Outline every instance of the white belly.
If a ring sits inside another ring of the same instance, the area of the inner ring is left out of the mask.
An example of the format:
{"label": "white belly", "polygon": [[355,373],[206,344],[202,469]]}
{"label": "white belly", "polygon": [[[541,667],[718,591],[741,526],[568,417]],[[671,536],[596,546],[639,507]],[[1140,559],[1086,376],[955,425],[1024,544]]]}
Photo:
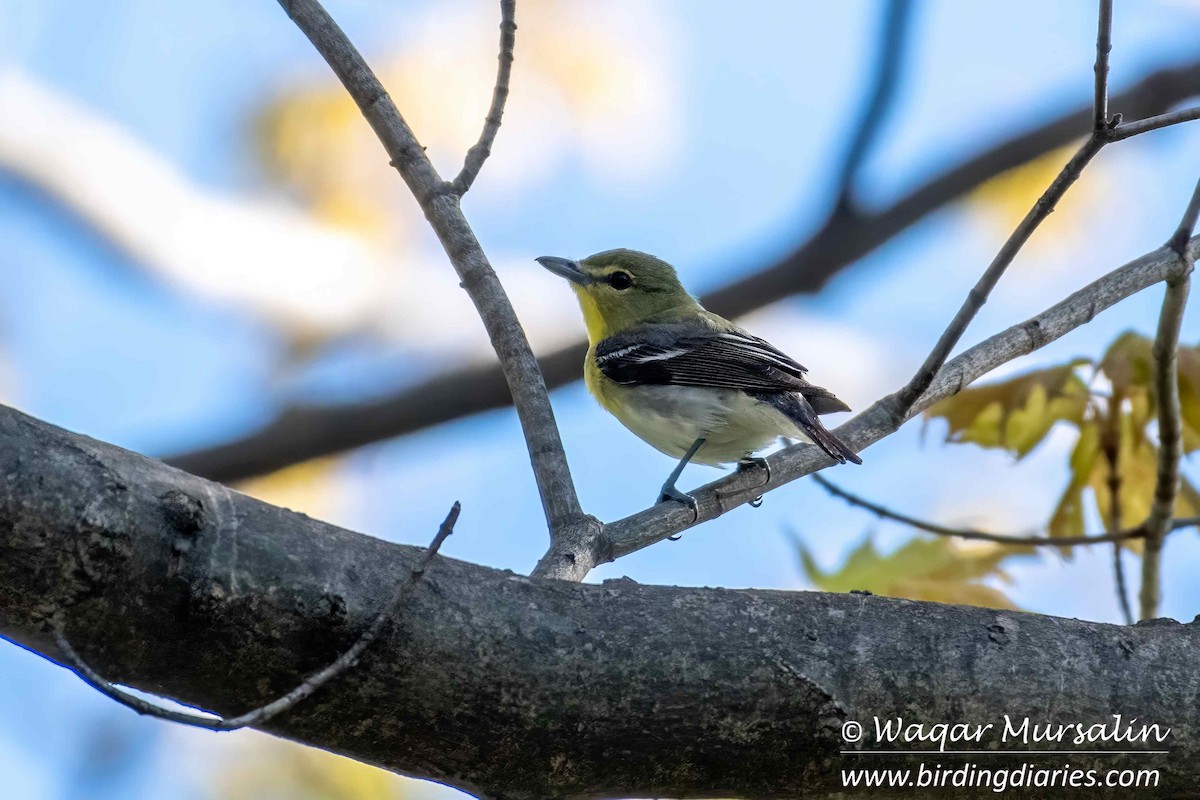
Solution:
{"label": "white belly", "polygon": [[795,424],[775,408],[736,390],[696,387],[642,385],[613,387],[610,391],[620,395],[620,402],[609,405],[609,410],[629,429],[645,441],[671,457],[680,458],[699,437],[707,440],[693,458],[696,463],[715,465],[737,461],[769,445],[779,437],[804,438]]}

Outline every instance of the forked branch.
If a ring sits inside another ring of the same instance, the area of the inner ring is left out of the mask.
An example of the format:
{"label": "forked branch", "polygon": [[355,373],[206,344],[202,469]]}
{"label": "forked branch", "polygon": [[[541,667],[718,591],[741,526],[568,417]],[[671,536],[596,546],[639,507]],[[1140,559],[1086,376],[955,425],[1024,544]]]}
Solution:
{"label": "forked branch", "polygon": [[[505,291],[461,211],[455,187],[441,179],[414,134],[369,66],[318,0],[279,0],[281,5],[334,71],[374,130],[397,169],[420,204],[481,317],[496,352],[521,423],[552,539],[562,533],[579,527],[598,528],[600,523],[582,513],[541,372]],[[495,134],[494,123],[487,124],[481,141],[489,145]],[[501,53],[500,79],[507,79],[507,66]],[[498,92],[492,109],[502,106],[505,92]],[[503,29],[503,41],[509,45],[512,28]],[[511,1],[502,7],[506,16],[513,12]],[[469,157],[468,166],[483,162]]]}
{"label": "forked branch", "polygon": [[452,182],[454,192],[460,197],[468,191],[491,152],[491,147],[500,128],[504,109],[508,96],[514,53],[516,24],[515,19],[515,0],[500,0],[502,20],[500,26],[501,31],[498,69],[490,108],[486,117],[478,142],[469,149],[460,172]]}

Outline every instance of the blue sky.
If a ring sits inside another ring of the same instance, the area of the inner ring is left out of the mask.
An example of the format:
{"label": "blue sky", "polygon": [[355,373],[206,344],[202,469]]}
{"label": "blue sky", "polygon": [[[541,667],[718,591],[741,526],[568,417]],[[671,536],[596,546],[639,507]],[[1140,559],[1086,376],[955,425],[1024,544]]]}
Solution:
{"label": "blue sky", "polygon": [[[626,245],[668,257],[696,292],[720,285],[780,255],[820,222],[872,55],[879,3],[764,2],[738,15],[725,2],[669,3],[617,3],[621,14],[645,22],[629,52],[666,67],[679,115],[662,165],[613,178],[577,149],[519,191],[485,173],[463,205],[483,244],[498,264]],[[414,379],[410,362],[385,346],[335,348],[311,374],[280,386],[281,336],[262,319],[161,284],[52,195],[0,168],[0,343],[5,401],[59,425],[155,456],[221,441],[263,423],[282,404],[311,392],[351,397]],[[253,112],[290,81],[325,78],[324,66],[274,2],[151,3],[0,0],[0,70],[18,70],[122,128],[206,192],[236,198],[276,197],[250,147]],[[1095,10],[1091,2],[981,4],[941,1],[922,4],[897,109],[862,175],[867,202],[880,205],[968,154],[1091,97]],[[954,207],[931,217],[838,277],[821,295],[783,301],[759,321],[794,336],[790,350],[824,383],[862,405],[903,381],[922,358],[1002,240],[977,209]],[[454,498],[464,502],[462,522],[443,552],[467,560],[527,572],[545,546],[542,516],[514,414],[501,410],[363,449],[334,467],[343,500],[330,513],[335,521],[384,538],[424,545]],[[179,731],[112,706],[67,672],[15,647],[0,648],[0,786],[8,797],[73,798],[204,797],[197,765],[236,758],[242,739]],[[1165,131],[1105,150],[1063,207],[1071,224],[1042,232],[1015,264],[964,339],[967,345],[1030,315],[1106,271],[1159,245],[1174,227],[1200,170],[1200,129]],[[873,531],[887,548],[911,534],[848,509],[803,480],[771,494],[761,510],[746,509],[596,571],[594,579],[626,575],[643,582],[803,589],[805,585],[784,530],[795,529],[828,567]],[[837,473],[847,486],[909,511],[1012,529],[1032,526],[1049,514],[1069,439],[1056,440],[1018,466],[1003,456],[940,446],[937,431],[913,425],[868,451],[863,469]],[[671,463],[608,419],[577,385],[553,393],[583,505],[605,520],[626,516],[649,503]],[[1154,68],[1200,56],[1200,9],[1181,2],[1119,6],[1111,77],[1117,90]],[[1115,621],[1106,549],[1064,563],[1050,554],[1015,568],[1011,597],[1030,610]],[[409,20],[430,14],[431,3],[348,0],[327,6],[370,59],[428,43]],[[1151,332],[1161,292],[1154,288],[1038,354],[1028,365],[1094,354],[1127,326]],[[1190,580],[1200,549],[1194,532],[1171,539],[1165,582],[1166,613],[1189,620],[1200,606],[1200,587]],[[549,282],[541,299],[547,314],[574,303],[565,287]],[[494,15],[492,2],[462,0],[464,14]],[[684,486],[712,479],[718,473],[698,466],[685,473]],[[1188,313],[1183,339],[1200,339],[1195,313]],[[427,233],[415,245],[438,259]],[[523,31],[537,27],[536,17],[518,17]]]}

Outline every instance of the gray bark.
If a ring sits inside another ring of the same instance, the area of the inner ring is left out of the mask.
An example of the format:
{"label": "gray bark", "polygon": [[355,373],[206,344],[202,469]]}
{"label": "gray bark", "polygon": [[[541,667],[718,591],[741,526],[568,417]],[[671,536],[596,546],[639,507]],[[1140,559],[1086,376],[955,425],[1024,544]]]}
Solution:
{"label": "gray bark", "polygon": [[[1115,712],[1173,728],[1170,757],[1045,757],[1043,765],[1161,767],[1162,785],[1138,797],[1190,797],[1200,777],[1196,664],[1200,659],[1200,625],[1159,621],[1130,628],[1034,615],[852,595],[642,586],[626,580],[587,585],[529,578],[438,557],[409,604],[356,667],[265,728],[275,733],[404,773],[429,778],[493,797],[680,796],[820,797],[840,790],[839,770],[874,763],[915,767],[917,759],[842,756],[844,721],[901,716],[913,722],[997,722],[1005,713],[1043,721],[1103,723]],[[284,692],[349,647],[422,552],[360,535],[246,497],[138,455],[61,430],[12,410],[0,410],[0,633],[52,658],[60,658],[44,620],[59,612],[74,648],[109,679],[224,714],[243,712]],[[989,789],[959,789],[955,797],[995,797]],[[954,758],[932,756],[926,762],[958,765]],[[992,762],[1017,763],[1019,756],[991,756]]]}

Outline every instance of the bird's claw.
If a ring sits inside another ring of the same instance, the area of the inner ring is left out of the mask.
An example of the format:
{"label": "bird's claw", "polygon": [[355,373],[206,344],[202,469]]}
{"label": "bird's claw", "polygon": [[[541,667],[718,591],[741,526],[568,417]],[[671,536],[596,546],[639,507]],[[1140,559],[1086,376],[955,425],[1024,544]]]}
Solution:
{"label": "bird's claw", "polygon": [[746,457],[738,461],[738,472],[743,471],[752,466],[757,466],[764,470],[766,474],[764,480],[759,485],[760,487],[769,484],[772,476],[770,464],[765,458],[759,457]]}
{"label": "bird's claw", "polygon": [[762,506],[764,497],[763,495],[759,495],[747,503],[754,508],[758,508]]}
{"label": "bird's claw", "polygon": [[[676,501],[688,506],[693,512],[694,517],[693,522],[698,521],[699,515],[698,502],[696,498],[679,490],[673,485],[664,485],[661,490],[658,502]],[[678,535],[669,538],[673,540],[678,540]]]}

